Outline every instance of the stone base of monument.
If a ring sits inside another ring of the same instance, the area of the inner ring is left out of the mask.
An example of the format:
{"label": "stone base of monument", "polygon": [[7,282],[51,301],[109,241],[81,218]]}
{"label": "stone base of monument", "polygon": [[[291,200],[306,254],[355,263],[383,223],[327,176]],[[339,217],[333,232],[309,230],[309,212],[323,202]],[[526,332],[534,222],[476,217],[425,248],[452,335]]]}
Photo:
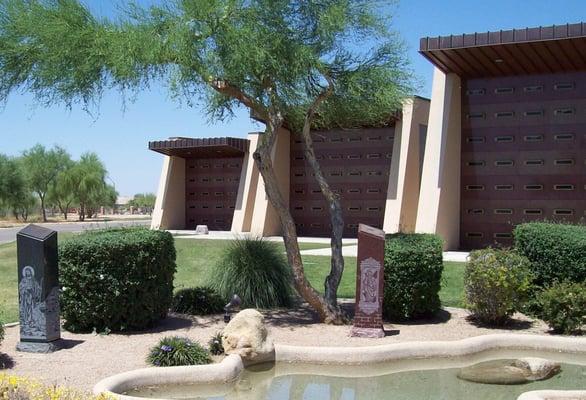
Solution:
{"label": "stone base of monument", "polygon": [[385,337],[385,333],[383,328],[368,328],[358,327],[353,327],[351,330],[350,335],[351,337],[372,338],[380,338]]}
{"label": "stone base of monument", "polygon": [[195,234],[201,235],[205,235],[209,234],[209,230],[207,225],[197,225],[196,227]]}
{"label": "stone base of monument", "polygon": [[21,352],[36,353],[51,353],[56,351],[60,349],[58,342],[59,341],[41,343],[43,342],[21,342],[23,341],[17,343],[16,350]]}

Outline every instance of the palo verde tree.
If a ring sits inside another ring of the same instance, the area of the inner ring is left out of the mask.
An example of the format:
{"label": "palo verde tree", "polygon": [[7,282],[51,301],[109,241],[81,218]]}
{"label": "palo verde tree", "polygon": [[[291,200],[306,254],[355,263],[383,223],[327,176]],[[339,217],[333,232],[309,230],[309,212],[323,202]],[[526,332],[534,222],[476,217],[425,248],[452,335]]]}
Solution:
{"label": "palo verde tree", "polygon": [[[289,264],[292,268],[295,288],[326,323],[342,323],[345,319],[337,303],[336,293],[344,268],[341,247],[343,221],[339,198],[331,189],[321,170],[313,152],[310,129],[387,125],[409,89],[410,77],[406,68],[404,53],[398,40],[390,31],[389,4],[384,1],[356,0],[172,0],[147,8],[134,5],[112,19],[97,18],[78,0],[0,0],[0,99],[6,99],[9,93],[20,88],[32,92],[40,102],[91,105],[98,101],[104,90],[115,88],[139,92],[155,80],[165,82],[176,99],[203,104],[212,118],[228,118],[237,107],[245,107],[265,123],[265,129],[253,156],[265,184],[267,196],[280,220]],[[285,126],[303,138],[307,158],[328,203],[332,224],[332,267],[325,283],[323,296],[309,284],[305,276],[294,222],[278,184],[271,155],[277,137]]]}
{"label": "palo verde tree", "polygon": [[[38,144],[23,153],[21,161],[28,185],[38,196],[40,201],[42,218],[45,223],[47,221],[45,208],[46,204],[46,197],[51,187],[60,173],[70,161],[68,153],[63,149],[57,146],[48,150],[43,146]],[[0,61],[0,68],[4,68],[3,67]]]}

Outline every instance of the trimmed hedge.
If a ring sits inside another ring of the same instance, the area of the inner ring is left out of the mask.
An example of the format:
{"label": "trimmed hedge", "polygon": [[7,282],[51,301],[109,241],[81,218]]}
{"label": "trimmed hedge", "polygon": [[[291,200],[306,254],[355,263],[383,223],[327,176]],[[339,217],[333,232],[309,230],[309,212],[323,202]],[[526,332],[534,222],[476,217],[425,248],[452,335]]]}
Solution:
{"label": "trimmed hedge", "polygon": [[166,232],[143,229],[114,229],[81,234],[59,245],[60,281],[62,286],[61,307],[66,329],[75,332],[86,332],[94,330],[99,332],[137,330],[152,326],[158,320],[165,317],[173,300],[173,280],[176,269],[176,255],[173,236]]}
{"label": "trimmed hedge", "polygon": [[567,281],[580,283],[586,281],[586,226],[555,223],[534,222],[517,225],[514,232],[515,247],[519,253],[527,257],[531,263],[532,272],[535,276],[535,284],[545,287],[557,282]]}
{"label": "trimmed hedge", "polygon": [[399,234],[387,235],[385,243],[384,297],[383,314],[385,318],[397,320],[411,319],[430,316],[436,313],[441,307],[439,292],[441,288],[441,278],[443,269],[442,246],[442,241],[439,236],[428,234]]}

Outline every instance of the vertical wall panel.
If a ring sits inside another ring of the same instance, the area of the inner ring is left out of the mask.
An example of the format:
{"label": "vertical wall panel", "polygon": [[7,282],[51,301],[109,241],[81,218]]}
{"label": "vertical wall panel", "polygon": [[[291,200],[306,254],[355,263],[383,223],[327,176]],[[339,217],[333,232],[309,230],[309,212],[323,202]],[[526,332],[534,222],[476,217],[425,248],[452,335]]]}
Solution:
{"label": "vertical wall panel", "polygon": [[210,230],[230,231],[231,227],[237,196],[243,160],[243,156],[237,157],[215,158],[186,158],[186,229],[193,229],[200,224],[207,225]]}
{"label": "vertical wall panel", "polygon": [[[362,223],[381,228],[383,224],[385,203],[394,138],[394,128],[379,128],[377,129],[339,130],[312,133],[315,151],[326,178],[334,190],[341,194],[345,225],[344,235],[348,237],[356,237],[358,224]],[[291,135],[291,175],[290,208],[296,223],[298,234],[302,236],[331,236],[331,226],[329,213],[326,202],[308,164],[305,160],[301,140]]]}
{"label": "vertical wall panel", "polygon": [[463,80],[462,106],[461,229],[461,247],[467,249],[479,248],[496,243],[506,245],[512,244],[511,232],[515,225],[526,221],[551,220],[582,222],[586,213],[586,95],[586,72]]}

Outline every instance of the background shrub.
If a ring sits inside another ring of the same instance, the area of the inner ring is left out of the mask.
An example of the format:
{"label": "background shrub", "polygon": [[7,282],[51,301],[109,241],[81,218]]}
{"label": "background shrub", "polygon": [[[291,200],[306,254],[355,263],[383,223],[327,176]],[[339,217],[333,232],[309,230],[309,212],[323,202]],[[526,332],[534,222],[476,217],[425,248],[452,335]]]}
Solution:
{"label": "background shrub", "polygon": [[151,326],[158,320],[165,317],[172,302],[173,290],[173,279],[176,268],[175,260],[176,256],[173,238],[170,233],[143,229],[117,229],[94,232],[87,232],[64,242],[59,246],[60,268],[60,280],[62,287],[61,307],[66,329],[76,332],[90,331],[94,329],[100,332],[107,331],[138,330]]}
{"label": "background shrub", "polygon": [[477,319],[484,323],[498,325],[503,323],[515,312],[521,309],[531,287],[532,277],[529,267],[529,261],[525,257],[507,249],[495,249],[489,248],[470,252],[470,258],[465,268],[464,279],[465,292],[467,306]]}
{"label": "background shrub", "polygon": [[196,287],[194,288],[189,288],[181,289],[175,293],[173,300],[172,311],[179,313],[194,315],[206,315],[222,313],[225,305],[228,301],[221,298],[214,289],[207,287]]}
{"label": "background shrub", "polygon": [[555,332],[569,334],[578,331],[582,327],[586,325],[586,283],[567,283],[557,283],[539,293],[537,300],[539,303],[539,310],[537,316],[544,320]]}
{"label": "background shrub", "polygon": [[219,355],[224,354],[224,350],[222,342],[222,333],[223,332],[219,331],[212,337],[208,343],[211,355]]}
{"label": "background shrub", "polygon": [[386,318],[402,320],[423,317],[432,315],[440,309],[441,303],[439,297],[439,292],[441,288],[441,277],[443,269],[442,248],[442,241],[438,236],[427,234],[395,234],[387,236],[385,243],[384,297],[383,314]]}
{"label": "background shrub", "polygon": [[159,341],[157,345],[152,348],[147,358],[147,362],[154,366],[162,366],[160,367],[173,366],[202,365],[211,363],[212,360],[207,350],[198,343],[187,338],[177,337],[165,337]]}
{"label": "background shrub", "polygon": [[292,295],[292,274],[282,250],[276,243],[263,240],[262,238],[246,238],[234,240],[230,245],[216,266],[210,278],[210,286],[216,290],[222,298],[229,299],[236,293],[241,299],[243,307],[263,308],[282,307],[287,307],[291,305]]}
{"label": "background shrub", "polygon": [[554,223],[535,222],[517,225],[514,231],[515,247],[519,253],[527,257],[531,263],[531,268],[535,277],[536,285],[544,287],[552,284],[557,281],[586,282],[586,226],[573,225]]}

